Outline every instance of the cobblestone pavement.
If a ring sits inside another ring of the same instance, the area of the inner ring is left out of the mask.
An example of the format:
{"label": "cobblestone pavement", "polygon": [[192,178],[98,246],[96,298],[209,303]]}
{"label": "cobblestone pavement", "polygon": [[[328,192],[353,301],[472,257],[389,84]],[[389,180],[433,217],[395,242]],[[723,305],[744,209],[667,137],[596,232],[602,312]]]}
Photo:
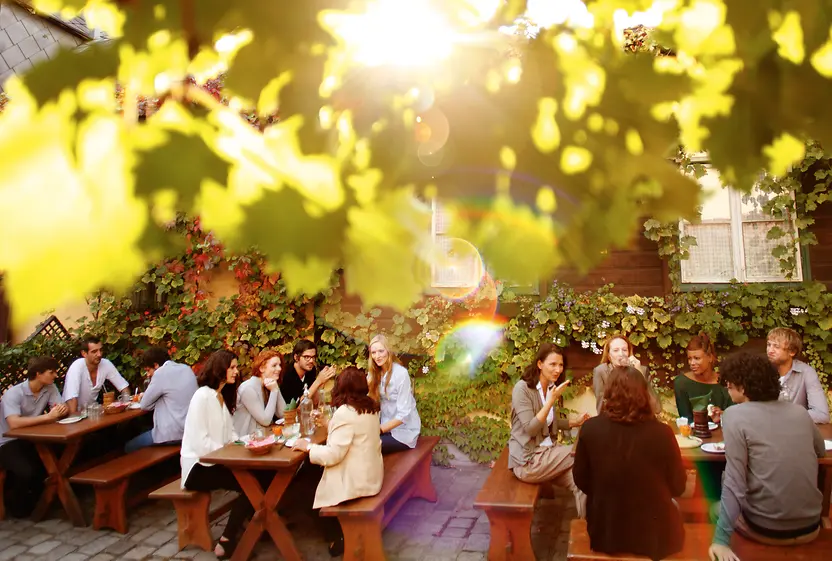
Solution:
{"label": "cobblestone pavement", "polygon": [[[118,559],[156,561],[175,559],[215,560],[214,554],[191,547],[178,552],[175,514],[170,503],[150,501],[129,513],[130,532],[126,535],[110,531],[95,531],[89,528],[74,528],[64,519],[51,519],[35,524],[27,520],[6,520],[0,522],[0,561],[110,561]],[[455,468],[432,467],[432,476],[439,498],[436,504],[417,499],[408,502],[383,532],[384,547],[389,560],[452,561],[483,561],[489,545],[489,526],[485,514],[473,508],[473,500],[490,472],[486,466]],[[533,546],[539,560],[561,561],[566,559],[569,521],[576,515],[571,495],[557,492],[554,499],[542,500],[536,512],[532,533]],[[316,561],[330,560],[326,545],[310,517],[303,515],[296,517],[289,516],[289,528],[305,560]],[[256,561],[282,559],[269,539],[258,543],[251,558]],[[92,508],[91,497],[83,494],[82,503],[89,518]],[[223,516],[213,528],[216,538],[226,522]]]}

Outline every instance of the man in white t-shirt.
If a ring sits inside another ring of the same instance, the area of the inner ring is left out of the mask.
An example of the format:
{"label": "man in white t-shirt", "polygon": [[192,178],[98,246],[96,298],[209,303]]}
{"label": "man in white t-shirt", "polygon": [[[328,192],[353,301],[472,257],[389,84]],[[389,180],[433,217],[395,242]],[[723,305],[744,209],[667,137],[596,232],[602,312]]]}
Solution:
{"label": "man in white t-shirt", "polygon": [[67,371],[64,384],[63,399],[71,415],[81,411],[87,406],[97,401],[100,392],[105,382],[109,381],[118,391],[129,396],[129,384],[120,374],[112,362],[103,358],[101,339],[87,334],[81,341],[81,358],[74,361]]}

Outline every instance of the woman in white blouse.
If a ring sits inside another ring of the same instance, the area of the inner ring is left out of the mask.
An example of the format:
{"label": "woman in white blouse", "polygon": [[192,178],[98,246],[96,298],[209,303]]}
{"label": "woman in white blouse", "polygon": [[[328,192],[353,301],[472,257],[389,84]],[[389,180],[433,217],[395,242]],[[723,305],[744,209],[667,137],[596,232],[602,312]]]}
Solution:
{"label": "woman in white blouse", "polygon": [[421,426],[409,374],[405,368],[397,362],[384,335],[377,335],[370,341],[370,361],[368,377],[369,395],[380,404],[382,454],[415,448],[420,431]]}
{"label": "woman in white blouse", "polygon": [[285,406],[285,402],[278,386],[278,379],[281,369],[282,356],[274,350],[264,350],[253,360],[251,377],[240,385],[237,394],[236,410],[233,415],[233,421],[235,432],[239,435],[249,435],[255,432],[258,427],[266,429],[270,426],[275,416],[282,419]]}
{"label": "woman in white blouse", "polygon": [[[199,458],[238,439],[233,427],[232,415],[236,404],[238,368],[236,355],[228,350],[220,350],[210,356],[197,376],[199,388],[191,399],[185,423],[181,449],[182,488],[195,491],[212,491],[218,489],[240,491],[240,487],[231,471],[225,466],[201,463]],[[244,521],[253,514],[253,509],[243,493],[233,503],[223,536],[215,549],[215,554],[220,558],[226,558],[231,555],[242,530]]]}
{"label": "woman in white blouse", "polygon": [[[368,384],[364,372],[354,367],[348,367],[337,377],[333,395],[333,406],[337,407],[328,426],[328,437],[325,445],[309,445],[307,440],[299,439],[293,448],[300,450],[308,450],[310,463],[324,466],[323,474],[317,488],[313,508],[317,509],[338,504],[356,498],[376,495],[382,488],[384,473],[380,434],[379,404],[368,396]],[[337,519],[323,516],[320,520],[330,542],[330,552],[334,557],[343,554],[343,535]]]}

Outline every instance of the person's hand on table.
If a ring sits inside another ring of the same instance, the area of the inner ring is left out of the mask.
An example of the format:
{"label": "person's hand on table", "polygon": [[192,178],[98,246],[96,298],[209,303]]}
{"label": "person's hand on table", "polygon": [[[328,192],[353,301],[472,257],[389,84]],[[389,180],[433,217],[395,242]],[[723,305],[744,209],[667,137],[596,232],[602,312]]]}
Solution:
{"label": "person's hand on table", "polygon": [[576,428],[581,426],[590,418],[590,414],[585,414],[578,419],[574,421],[570,421],[569,424],[570,428]]}
{"label": "person's hand on table", "polygon": [[302,451],[308,451],[309,447],[309,441],[304,438],[298,438],[294,444],[292,448],[293,450]]}
{"label": "person's hand on table", "polygon": [[52,420],[58,419],[64,416],[69,412],[68,407],[64,404],[57,404],[49,411],[48,415]]}
{"label": "person's hand on table", "polygon": [[730,547],[724,545],[713,543],[709,548],[709,557],[711,561],[740,561],[739,557],[732,551]]}

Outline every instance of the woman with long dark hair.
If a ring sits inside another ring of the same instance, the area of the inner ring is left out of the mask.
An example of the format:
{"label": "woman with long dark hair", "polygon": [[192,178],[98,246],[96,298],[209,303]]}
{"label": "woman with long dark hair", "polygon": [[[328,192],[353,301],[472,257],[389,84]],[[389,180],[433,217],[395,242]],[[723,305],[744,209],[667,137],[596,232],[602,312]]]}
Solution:
{"label": "woman with long dark hair", "polygon": [[511,429],[508,466],[519,480],[531,483],[550,481],[573,492],[579,517],[583,517],[585,497],[575,484],[572,477],[572,446],[557,444],[557,430],[580,426],[586,418],[573,423],[559,418],[556,412],[558,400],[568,385],[569,381],[556,385],[565,370],[564,349],[550,343],[543,343],[534,360],[525,370],[521,379],[515,385],[512,394]]}
{"label": "woman with long dark hair", "polygon": [[683,520],[672,498],[681,496],[685,489],[686,475],[679,448],[671,428],[656,419],[646,379],[636,368],[626,366],[613,368],[607,380],[604,402],[600,415],[587,421],[582,428],[576,449],[573,471],[575,483],[587,496],[587,525],[591,548],[595,551],[611,554],[622,553],[643,555],[655,560],[662,559],[682,549],[684,540]]}
{"label": "woman with long dark hair", "polygon": [[[182,488],[195,491],[212,491],[218,489],[240,491],[239,484],[231,471],[225,466],[200,463],[199,458],[236,440],[237,436],[234,431],[232,416],[236,406],[238,378],[237,357],[232,351],[221,350],[212,354],[200,370],[197,379],[199,388],[192,397],[186,418],[181,450]],[[215,554],[221,558],[230,557],[240,536],[244,522],[254,512],[246,496],[242,492],[233,504],[223,536],[215,549]]]}
{"label": "woman with long dark hair", "polygon": [[[369,390],[366,374],[357,368],[349,366],[337,377],[333,395],[333,405],[337,408],[329,424],[326,445],[309,445],[305,439],[298,439],[294,449],[309,450],[309,461],[325,468],[316,492],[313,508],[317,509],[338,504],[351,499],[375,495],[381,490],[384,473],[380,435],[379,404],[368,395]],[[335,518],[321,518],[322,523],[327,524],[326,532],[331,542],[330,551],[334,556],[343,553],[343,535]]]}

